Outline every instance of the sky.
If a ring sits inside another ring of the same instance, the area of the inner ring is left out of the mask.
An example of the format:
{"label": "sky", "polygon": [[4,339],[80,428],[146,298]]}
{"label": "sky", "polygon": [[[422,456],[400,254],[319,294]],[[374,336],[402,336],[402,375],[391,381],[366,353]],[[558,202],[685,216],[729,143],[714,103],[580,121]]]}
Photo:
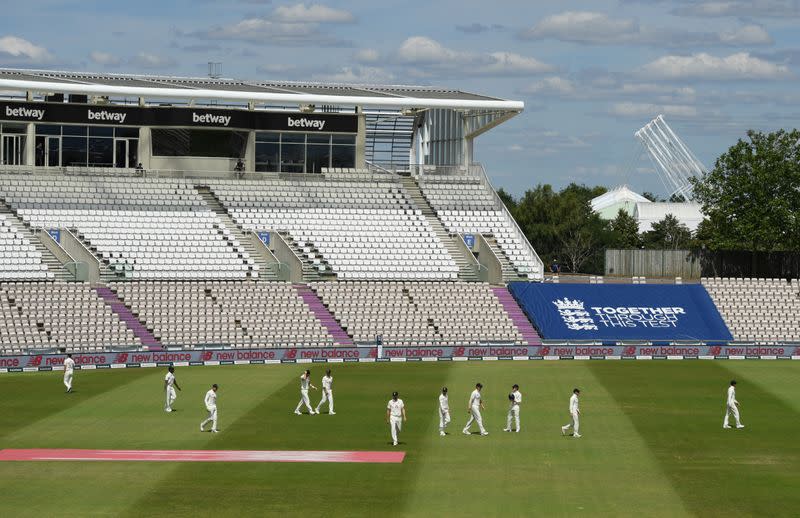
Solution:
{"label": "sky", "polygon": [[523,113],[478,138],[474,158],[484,164],[495,185],[517,195],[542,182],[560,188],[572,182],[611,187],[626,183],[636,190],[667,194],[658,176],[633,133],[660,113],[707,167],[750,129],[767,131],[798,126],[800,94],[800,0],[713,0],[471,1],[359,0],[296,3],[279,0],[139,0],[135,2],[32,0],[16,3],[0,17],[0,66],[102,72],[205,76],[209,61],[220,62],[225,78],[446,86],[526,103]]}

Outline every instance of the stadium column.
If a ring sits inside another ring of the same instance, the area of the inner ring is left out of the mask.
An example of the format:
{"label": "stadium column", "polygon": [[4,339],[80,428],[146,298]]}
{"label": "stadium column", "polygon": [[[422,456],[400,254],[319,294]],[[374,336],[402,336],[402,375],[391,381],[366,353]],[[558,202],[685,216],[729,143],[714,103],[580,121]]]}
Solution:
{"label": "stadium column", "polygon": [[357,105],[356,110],[358,120],[358,124],[356,140],[356,149],[355,168],[366,168],[366,157],[365,153],[366,143],[366,115],[364,114],[363,107]]}
{"label": "stadium column", "polygon": [[26,125],[26,135],[24,149],[24,164],[30,166],[35,165],[35,124],[31,122]]}
{"label": "stadium column", "polygon": [[245,151],[244,163],[245,165],[245,171],[255,171],[256,138],[256,134],[254,130],[248,131],[248,138]]}
{"label": "stadium column", "polygon": [[138,147],[137,154],[138,160],[142,165],[144,169],[149,169],[151,166],[152,148],[151,144],[152,138],[151,127],[139,127],[139,134]]}

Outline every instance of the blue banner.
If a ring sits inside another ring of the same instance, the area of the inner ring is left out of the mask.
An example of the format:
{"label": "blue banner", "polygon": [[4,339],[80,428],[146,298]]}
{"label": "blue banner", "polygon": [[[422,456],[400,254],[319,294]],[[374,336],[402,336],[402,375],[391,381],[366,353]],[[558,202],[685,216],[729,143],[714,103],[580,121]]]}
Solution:
{"label": "blue banner", "polygon": [[264,245],[269,246],[270,242],[270,232],[268,231],[258,231],[257,234],[259,238],[262,242]]}
{"label": "blue banner", "polygon": [[53,240],[57,242],[58,243],[60,243],[60,238],[61,234],[60,229],[48,229],[47,231]]}
{"label": "blue banner", "polygon": [[464,234],[463,238],[466,246],[470,249],[474,248],[475,244],[475,235],[473,234]]}
{"label": "blue banner", "polygon": [[682,340],[731,341],[732,336],[705,288],[698,284],[690,285],[617,285],[595,284],[552,284],[511,282],[509,289],[544,338],[561,340]]}

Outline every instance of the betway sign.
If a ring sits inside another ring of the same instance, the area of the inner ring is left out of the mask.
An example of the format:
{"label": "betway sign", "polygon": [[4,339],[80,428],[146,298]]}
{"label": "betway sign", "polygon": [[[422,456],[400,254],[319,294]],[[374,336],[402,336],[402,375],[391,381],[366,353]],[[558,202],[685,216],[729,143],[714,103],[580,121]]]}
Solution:
{"label": "betway sign", "polygon": [[34,120],[41,121],[45,114],[45,110],[41,109],[29,108],[24,106],[20,107],[15,107],[7,105],[5,108],[5,116],[9,118],[16,119]]}
{"label": "betway sign", "polygon": [[278,131],[352,133],[358,133],[358,117],[353,114],[320,113],[308,114],[239,109],[189,108],[164,106],[146,107],[115,105],[92,105],[82,104],[0,101],[0,120],[42,122],[65,124],[115,125],[163,127],[204,127],[249,129],[259,131]]}

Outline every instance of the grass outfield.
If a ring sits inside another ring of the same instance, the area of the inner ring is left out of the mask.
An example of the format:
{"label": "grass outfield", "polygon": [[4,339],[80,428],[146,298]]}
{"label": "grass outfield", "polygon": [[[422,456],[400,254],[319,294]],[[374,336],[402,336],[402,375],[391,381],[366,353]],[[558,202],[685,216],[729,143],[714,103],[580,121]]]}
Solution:
{"label": "grass outfield", "polygon": [[[393,450],[383,415],[391,390],[400,390],[409,415],[398,449],[408,452],[403,464],[155,463],[145,462],[0,462],[0,516],[204,516],[284,515],[389,516],[797,516],[800,511],[800,361],[562,361],[558,362],[513,362],[332,364],[337,416],[296,416],[292,412],[299,398],[298,377],[304,365],[288,365],[179,368],[175,373],[182,388],[173,415],[161,411],[164,368],[75,372],[75,394],[65,396],[60,373],[12,374],[0,376],[0,448]],[[476,380],[483,382],[488,437],[462,435],[468,395]],[[721,425],[727,382],[736,377],[745,430],[722,430]],[[573,385],[582,388],[582,439],[562,438],[558,428],[568,421],[567,404]],[[198,424],[206,416],[201,399],[211,383],[219,383],[219,434],[199,433]],[[524,395],[521,434],[503,433],[509,387],[516,382]],[[448,438],[437,436],[436,399],[442,384],[450,388],[452,421]],[[310,365],[317,386],[325,365]],[[312,405],[318,401],[320,392],[312,390]]]}

